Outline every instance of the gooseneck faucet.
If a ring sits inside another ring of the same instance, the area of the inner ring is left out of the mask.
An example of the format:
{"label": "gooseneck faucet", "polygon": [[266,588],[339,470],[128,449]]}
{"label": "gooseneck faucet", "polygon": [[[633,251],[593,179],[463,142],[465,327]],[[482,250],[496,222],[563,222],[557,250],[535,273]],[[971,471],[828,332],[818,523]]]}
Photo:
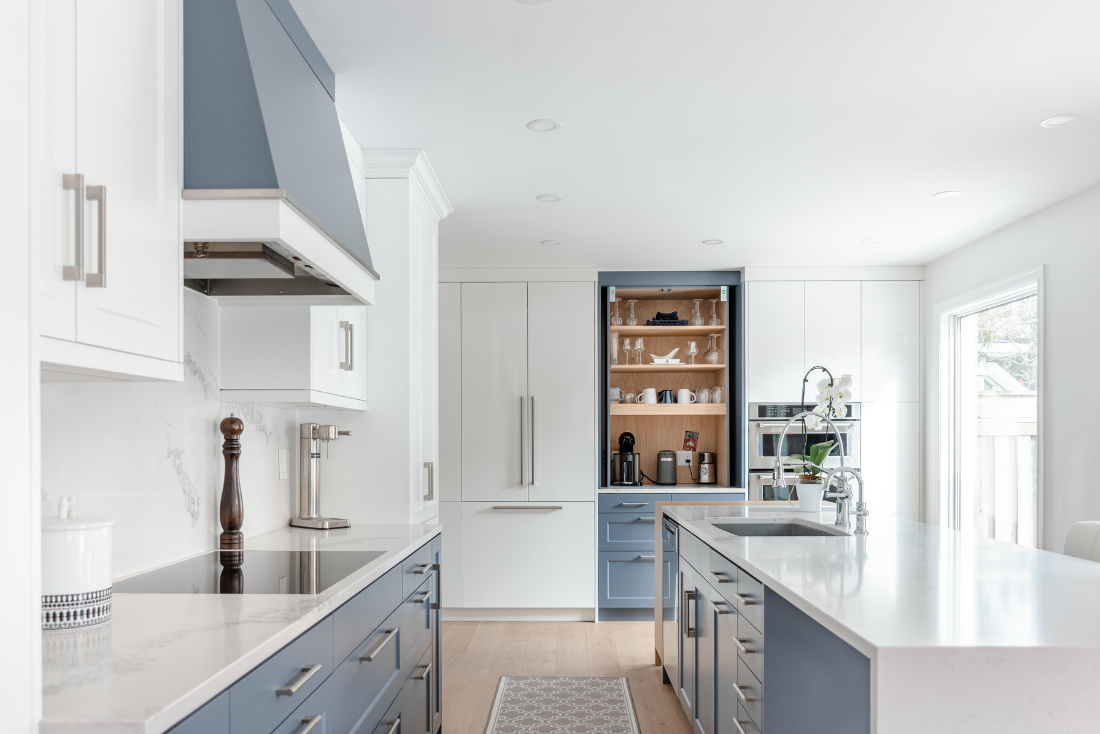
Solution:
{"label": "gooseneck faucet", "polygon": [[776,451],[776,458],[773,468],[773,487],[787,487],[784,475],[784,466],[795,466],[795,463],[783,461],[783,449],[785,438],[789,429],[797,420],[812,416],[816,417],[828,423],[837,434],[841,466],[833,470],[826,469],[807,460],[796,462],[800,466],[809,466],[828,473],[823,483],[827,491],[834,475],[840,484],[840,491],[833,493],[826,491],[825,498],[837,500],[836,525],[842,527],[849,526],[849,510],[852,493],[845,480],[844,475],[851,475],[856,478],[860,488],[856,514],[857,518],[856,534],[867,535],[865,519],[868,514],[863,493],[863,479],[857,470],[844,466],[844,448],[843,435],[831,418],[811,411],[804,411],[791,418],[785,426],[779,438]]}

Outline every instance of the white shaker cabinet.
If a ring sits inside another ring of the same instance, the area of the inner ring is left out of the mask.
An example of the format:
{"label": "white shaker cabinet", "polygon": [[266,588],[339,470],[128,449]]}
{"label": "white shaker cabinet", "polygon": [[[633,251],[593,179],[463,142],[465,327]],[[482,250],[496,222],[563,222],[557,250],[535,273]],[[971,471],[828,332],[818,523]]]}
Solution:
{"label": "white shaker cabinet", "polygon": [[747,388],[748,402],[797,402],[801,389],[801,381],[804,375],[806,330],[805,313],[805,283],[801,281],[752,281],[747,283],[746,336]]}
{"label": "white shaker cabinet", "polygon": [[921,452],[920,407],[919,402],[883,403],[862,402],[861,407],[861,471],[866,487],[868,507],[874,515],[899,517],[916,521],[920,519],[919,492],[921,471],[920,460]]}
{"label": "white shaker cabinet", "polygon": [[[461,285],[457,283],[440,283],[438,287],[439,375],[439,465],[436,478],[440,500],[444,503],[461,501],[462,497],[461,459],[462,439],[462,396]],[[447,555],[453,561],[454,555]]]}
{"label": "white shaker cabinet", "polygon": [[[814,366],[825,366],[836,377],[845,374],[851,375],[854,400],[861,401],[863,394],[861,380],[861,281],[805,281],[805,352],[803,374]],[[826,376],[817,371],[806,386],[807,401],[812,402],[817,393],[816,383]],[[801,376],[798,381],[800,390]]]}
{"label": "white shaker cabinet", "polygon": [[120,0],[113,2],[47,2],[36,4],[34,67],[35,87],[39,94],[32,113],[37,134],[32,146],[35,163],[33,230],[40,256],[41,356],[47,370],[181,380],[182,250],[180,231],[181,153],[181,6],[177,0]]}
{"label": "white shaker cabinet", "polygon": [[860,400],[873,402],[918,402],[920,398],[920,310],[919,281],[867,281],[862,284],[862,361],[863,388]]}

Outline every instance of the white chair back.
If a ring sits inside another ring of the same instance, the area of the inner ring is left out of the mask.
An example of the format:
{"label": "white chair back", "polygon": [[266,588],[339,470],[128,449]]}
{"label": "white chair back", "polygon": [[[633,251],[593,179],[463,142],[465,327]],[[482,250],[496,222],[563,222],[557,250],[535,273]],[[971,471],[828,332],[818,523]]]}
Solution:
{"label": "white chair back", "polygon": [[1100,562],[1100,521],[1082,521],[1071,525],[1064,545],[1064,554],[1088,560]]}

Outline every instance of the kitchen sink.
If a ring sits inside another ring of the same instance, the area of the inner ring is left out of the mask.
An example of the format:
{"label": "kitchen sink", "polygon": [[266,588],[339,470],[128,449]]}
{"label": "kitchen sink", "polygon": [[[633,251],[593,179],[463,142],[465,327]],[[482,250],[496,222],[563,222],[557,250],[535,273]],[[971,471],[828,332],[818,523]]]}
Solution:
{"label": "kitchen sink", "polygon": [[815,523],[798,520],[782,520],[770,522],[763,521],[747,522],[712,522],[713,526],[718,529],[733,535],[758,537],[781,536],[785,537],[812,536],[818,537],[839,536],[849,536],[846,532]]}

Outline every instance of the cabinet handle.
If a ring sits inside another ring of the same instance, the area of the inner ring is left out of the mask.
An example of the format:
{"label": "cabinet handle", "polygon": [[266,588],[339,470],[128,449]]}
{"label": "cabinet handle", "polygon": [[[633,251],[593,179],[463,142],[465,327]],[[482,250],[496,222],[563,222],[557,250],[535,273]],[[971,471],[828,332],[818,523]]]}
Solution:
{"label": "cabinet handle", "polygon": [[278,687],[276,690],[276,696],[292,696],[309,680],[321,670],[322,664],[317,664],[310,667],[303,667],[298,675],[295,679],[286,685]]}
{"label": "cabinet handle", "polygon": [[74,265],[63,265],[63,281],[79,281],[84,279],[84,208],[85,190],[83,174],[76,173],[74,174],[63,174],[63,189],[75,191],[74,226],[74,238],[75,242]]}
{"label": "cabinet handle", "polygon": [[730,583],[732,582],[732,579],[727,578],[724,574],[717,572],[711,572],[711,573],[719,584]]}
{"label": "cabinet handle", "polygon": [[746,597],[743,595],[734,593],[734,595],[738,600],[741,605],[747,606],[756,605],[755,601]]}
{"label": "cabinet handle", "polygon": [[432,667],[431,662],[423,667],[423,671],[418,675],[414,676],[414,680],[426,680]]}
{"label": "cabinet handle", "polygon": [[434,462],[424,462],[423,466],[428,470],[428,490],[426,495],[423,499],[427,501],[431,501],[434,500]]}
{"label": "cabinet handle", "polygon": [[729,605],[723,602],[715,603],[716,612],[720,615],[724,615],[728,614],[735,613],[735,610]]}
{"label": "cabinet handle", "polygon": [[640,555],[636,558],[644,560],[648,560],[655,559],[655,555]]}
{"label": "cabinet handle", "polygon": [[107,254],[107,187],[103,185],[88,185],[86,189],[86,200],[91,201],[98,201],[98,273],[88,273],[85,278],[87,288],[106,288]]}
{"label": "cabinet handle", "polygon": [[745,693],[746,686],[741,686],[735,683],[733,687],[738,697],[743,703],[747,703],[755,701],[754,697]]}
{"label": "cabinet handle", "polygon": [[525,418],[524,407],[524,397],[519,395],[520,425],[519,435],[520,451],[520,486],[526,486],[525,480],[524,463],[525,446],[524,429]]}
{"label": "cabinet handle", "polygon": [[690,605],[696,600],[696,595],[694,591],[686,590],[685,595],[684,611],[685,631],[687,637],[692,638],[695,636],[695,629],[692,623],[694,616],[693,610],[690,610]]}
{"label": "cabinet handle", "polygon": [[734,638],[734,642],[739,652],[744,655],[753,654],[756,650],[747,647],[745,643],[749,641],[737,638]]}
{"label": "cabinet handle", "polygon": [[638,516],[637,521],[655,521],[656,518],[653,516],[649,516],[647,517],[639,517]]}
{"label": "cabinet handle", "polygon": [[400,716],[394,720],[385,722],[390,727],[385,734],[395,734],[399,728],[401,721]]}
{"label": "cabinet handle", "polygon": [[348,321],[339,321],[339,328],[344,332],[344,344],[346,360],[339,363],[339,369],[349,371],[353,370],[353,344],[352,331],[353,325]]}
{"label": "cabinet handle", "polygon": [[360,662],[371,662],[382,650],[398,633],[398,628],[387,630],[383,638],[369,651],[360,656]]}
{"label": "cabinet handle", "polygon": [[419,598],[413,600],[413,603],[418,605],[423,604],[431,597],[431,592],[423,592]]}
{"label": "cabinet handle", "polygon": [[748,734],[746,730],[743,726],[743,722],[735,718],[734,723],[739,734]]}
{"label": "cabinet handle", "polygon": [[535,485],[535,397],[529,396],[530,406],[530,414],[529,418],[530,422],[530,484]]}
{"label": "cabinet handle", "polygon": [[624,502],[619,504],[620,506],[627,507],[642,507],[647,506],[650,502]]}
{"label": "cabinet handle", "polygon": [[432,569],[432,564],[421,564],[415,568],[412,573],[416,575],[421,575],[425,574]]}
{"label": "cabinet handle", "polygon": [[495,505],[491,507],[494,510],[560,510],[564,508],[561,506],[542,506],[534,505],[536,506],[520,505]]}
{"label": "cabinet handle", "polygon": [[314,730],[323,719],[323,715],[315,715],[315,716],[303,718],[301,722],[302,726],[295,734],[308,734]]}

